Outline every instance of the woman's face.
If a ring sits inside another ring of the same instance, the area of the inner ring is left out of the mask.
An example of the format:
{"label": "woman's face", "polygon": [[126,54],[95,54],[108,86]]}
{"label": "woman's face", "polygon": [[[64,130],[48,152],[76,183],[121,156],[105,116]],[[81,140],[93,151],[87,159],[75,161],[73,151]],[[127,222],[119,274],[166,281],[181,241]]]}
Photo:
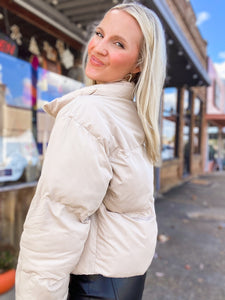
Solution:
{"label": "woman's face", "polygon": [[130,15],[124,11],[115,9],[107,13],[97,28],[95,34],[90,41],[88,47],[88,58],[86,68],[85,70],[87,77],[99,83],[103,83],[119,81],[125,78],[127,74],[131,73],[134,74],[140,71],[139,67],[137,67],[137,61],[138,59],[142,41],[142,32],[136,20]]}

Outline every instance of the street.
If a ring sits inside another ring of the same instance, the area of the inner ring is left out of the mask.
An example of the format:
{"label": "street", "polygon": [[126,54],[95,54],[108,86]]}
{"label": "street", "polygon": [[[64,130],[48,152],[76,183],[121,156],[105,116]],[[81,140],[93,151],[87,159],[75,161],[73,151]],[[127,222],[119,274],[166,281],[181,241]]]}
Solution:
{"label": "street", "polygon": [[200,177],[185,183],[180,186],[173,189],[157,198],[156,203],[156,210],[158,218],[159,230],[159,239],[155,257],[149,269],[144,292],[143,300],[225,300],[225,172],[218,172],[213,174]]}

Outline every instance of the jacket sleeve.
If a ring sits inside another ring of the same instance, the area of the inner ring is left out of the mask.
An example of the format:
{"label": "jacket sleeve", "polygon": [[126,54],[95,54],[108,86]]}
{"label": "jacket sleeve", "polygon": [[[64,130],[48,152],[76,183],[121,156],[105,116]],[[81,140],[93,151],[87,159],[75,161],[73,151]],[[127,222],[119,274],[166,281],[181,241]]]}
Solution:
{"label": "jacket sleeve", "polygon": [[84,127],[76,122],[73,117],[61,116],[56,119],[49,143],[40,179],[25,222],[20,244],[20,251],[16,275],[16,300],[67,300],[69,275],[75,267],[82,253],[90,228],[90,216],[97,210],[103,200],[112,176],[111,166],[102,143]]}

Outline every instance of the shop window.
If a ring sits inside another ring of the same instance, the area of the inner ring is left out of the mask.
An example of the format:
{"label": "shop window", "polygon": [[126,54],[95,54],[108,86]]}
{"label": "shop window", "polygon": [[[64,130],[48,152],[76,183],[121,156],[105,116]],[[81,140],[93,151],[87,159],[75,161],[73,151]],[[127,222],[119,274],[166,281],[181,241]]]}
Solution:
{"label": "shop window", "polygon": [[199,98],[195,98],[194,103],[194,126],[193,131],[194,129],[194,134],[193,138],[194,138],[193,142],[194,146],[194,153],[196,154],[200,154],[201,136],[201,128],[202,110],[202,103],[200,99]]}
{"label": "shop window", "polygon": [[37,73],[37,79],[38,77],[37,86],[37,99],[38,97],[37,106],[38,110],[37,115],[37,143],[39,154],[44,155],[47,148],[48,142],[54,121],[48,114],[43,113],[42,106],[43,108],[44,103],[52,101],[53,99],[61,97],[66,94],[82,87],[83,83],[70,78],[42,68],[38,66]]}
{"label": "shop window", "polygon": [[[32,67],[30,63],[0,52],[0,81],[4,86],[4,96],[0,100],[0,186],[7,183],[17,182],[32,181],[37,180],[40,174],[41,166],[40,154],[44,154],[54,119],[51,118],[40,109],[36,112],[36,98],[31,96],[32,91],[36,90],[38,108],[42,107],[43,102],[50,101],[57,97],[60,97],[69,92],[81,87],[82,83],[61,75],[39,68],[36,73],[32,72]],[[34,121],[34,112],[38,118]],[[35,131],[38,133],[36,138]]]}
{"label": "shop window", "polygon": [[7,105],[16,107],[21,108],[31,108],[31,67],[29,63],[17,58],[4,53],[0,53],[0,82],[6,86],[5,96],[5,100]]}
{"label": "shop window", "polygon": [[163,160],[167,160],[175,158],[175,149],[176,135],[177,113],[177,92],[176,88],[166,88],[164,91],[163,113],[163,117],[162,140],[162,158]]}
{"label": "shop window", "polygon": [[56,98],[62,97],[64,95],[80,88],[83,86],[83,83],[75,80],[73,79],[39,67],[38,66],[37,73],[37,79],[38,77],[37,86],[37,87],[38,108],[41,108],[45,102],[49,102]]}
{"label": "shop window", "polygon": [[0,102],[0,116],[1,120],[0,139],[0,185],[7,183],[21,181],[31,181],[36,180],[39,175],[40,167],[40,163],[39,156],[35,140],[34,139],[31,126],[31,77],[31,67],[29,63],[15,57],[13,57],[4,53],[0,53],[0,73],[1,83],[5,85],[4,96]]}

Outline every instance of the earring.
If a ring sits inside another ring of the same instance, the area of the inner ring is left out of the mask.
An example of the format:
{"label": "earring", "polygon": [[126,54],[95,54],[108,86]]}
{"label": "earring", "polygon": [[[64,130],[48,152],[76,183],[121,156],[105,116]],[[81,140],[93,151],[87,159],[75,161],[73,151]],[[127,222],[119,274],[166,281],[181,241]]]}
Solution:
{"label": "earring", "polygon": [[126,76],[128,77],[127,80],[129,82],[131,82],[133,75],[134,74],[130,73]]}

